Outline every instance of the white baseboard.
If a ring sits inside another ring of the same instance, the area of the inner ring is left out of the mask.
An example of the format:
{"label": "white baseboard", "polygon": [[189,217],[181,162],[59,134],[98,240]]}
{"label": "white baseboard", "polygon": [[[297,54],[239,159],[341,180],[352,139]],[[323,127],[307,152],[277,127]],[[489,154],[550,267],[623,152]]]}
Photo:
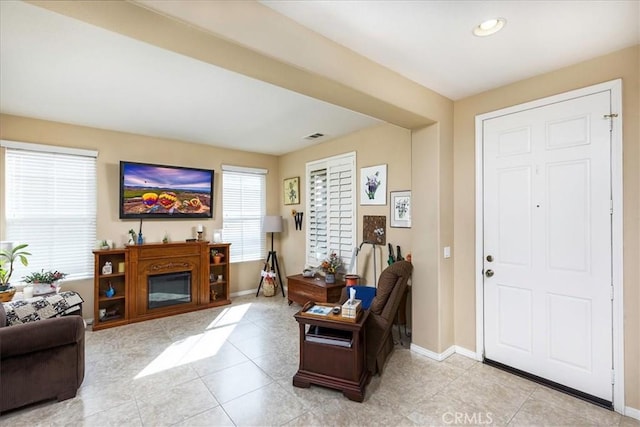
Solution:
{"label": "white baseboard", "polygon": [[[255,289],[236,292],[230,294],[231,297],[234,297],[246,295],[253,294],[255,295],[258,290],[256,287]],[[285,295],[288,295],[288,289],[285,285],[284,289],[285,291]],[[277,288],[276,291],[282,293]]]}
{"label": "white baseboard", "polygon": [[482,358],[478,356],[476,352],[465,348],[460,346],[455,346],[455,353],[473,359],[473,360],[482,361]]}
{"label": "white baseboard", "polygon": [[640,420],[640,409],[638,409],[626,406],[624,410],[624,415],[637,420]]}
{"label": "white baseboard", "polygon": [[232,297],[236,297],[251,294],[255,294],[257,290],[257,288],[252,290],[247,290],[236,292],[231,293],[230,296]]}
{"label": "white baseboard", "polygon": [[470,358],[474,360],[479,360],[477,355],[475,351],[472,351],[460,346],[452,346],[448,348],[442,353],[437,353],[427,349],[423,348],[412,343],[410,347],[410,350],[422,355],[430,358],[437,361],[442,361],[450,356],[455,353]]}
{"label": "white baseboard", "polygon": [[455,353],[455,348],[453,345],[441,353],[436,353],[430,350],[423,348],[412,343],[410,347],[410,350],[427,357],[437,361],[442,361],[450,356]]}

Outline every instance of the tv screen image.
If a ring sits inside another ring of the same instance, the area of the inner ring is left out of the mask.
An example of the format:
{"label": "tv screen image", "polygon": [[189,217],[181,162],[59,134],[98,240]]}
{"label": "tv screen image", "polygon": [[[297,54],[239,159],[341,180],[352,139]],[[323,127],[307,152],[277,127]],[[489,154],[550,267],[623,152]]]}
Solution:
{"label": "tv screen image", "polygon": [[173,166],[120,161],[120,219],[141,218],[212,218],[212,213],[214,171],[212,170]]}

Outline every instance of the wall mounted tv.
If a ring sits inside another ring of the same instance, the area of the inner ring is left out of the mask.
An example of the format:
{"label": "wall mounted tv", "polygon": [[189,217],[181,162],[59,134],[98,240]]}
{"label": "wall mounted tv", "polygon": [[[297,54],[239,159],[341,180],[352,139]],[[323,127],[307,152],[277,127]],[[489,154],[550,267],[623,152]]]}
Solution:
{"label": "wall mounted tv", "polygon": [[213,206],[213,196],[214,170],[120,161],[120,219],[161,218],[173,219],[184,218],[212,218]]}

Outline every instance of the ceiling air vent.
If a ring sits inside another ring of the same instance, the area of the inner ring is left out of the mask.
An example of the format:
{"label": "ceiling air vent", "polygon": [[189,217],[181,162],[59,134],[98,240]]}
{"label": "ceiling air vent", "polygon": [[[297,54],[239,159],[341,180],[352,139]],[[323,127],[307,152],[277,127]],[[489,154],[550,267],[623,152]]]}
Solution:
{"label": "ceiling air vent", "polygon": [[324,136],[324,134],[316,132],[316,133],[309,135],[305,137],[304,138],[304,139],[309,140],[315,140],[320,138]]}

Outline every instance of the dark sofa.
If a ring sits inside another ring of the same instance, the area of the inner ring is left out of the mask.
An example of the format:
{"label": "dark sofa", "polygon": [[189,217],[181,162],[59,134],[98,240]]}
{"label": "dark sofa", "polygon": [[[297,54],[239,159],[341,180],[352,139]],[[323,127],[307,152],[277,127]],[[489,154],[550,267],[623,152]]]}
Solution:
{"label": "dark sofa", "polygon": [[[392,326],[403,296],[407,288],[408,280],[411,275],[413,267],[411,263],[406,261],[399,261],[389,266],[381,273],[378,281],[376,294],[369,308],[370,312],[365,325],[366,331],[366,343],[367,369],[374,375],[382,372],[386,360],[394,348],[392,333]],[[347,294],[349,287],[343,289],[340,305],[348,299]]]}
{"label": "dark sofa", "polygon": [[84,378],[85,361],[84,356],[84,323],[81,317],[77,315],[47,319],[18,325],[6,326],[6,315],[4,306],[0,303],[0,413],[43,400],[56,399],[60,401],[74,397]]}

